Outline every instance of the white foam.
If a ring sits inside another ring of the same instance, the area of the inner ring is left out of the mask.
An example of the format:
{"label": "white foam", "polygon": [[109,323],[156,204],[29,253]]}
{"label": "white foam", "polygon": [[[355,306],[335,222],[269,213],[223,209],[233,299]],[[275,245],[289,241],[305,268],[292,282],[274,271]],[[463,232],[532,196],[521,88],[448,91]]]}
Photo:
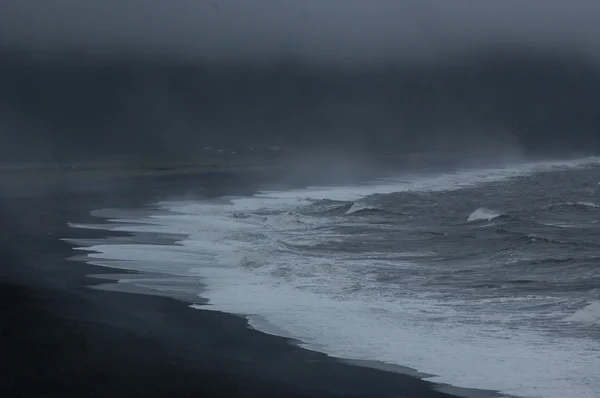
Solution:
{"label": "white foam", "polygon": [[525,397],[593,397],[600,387],[592,375],[600,362],[591,352],[595,345],[592,341],[575,347],[571,341],[546,341],[531,333],[516,332],[478,325],[468,327],[454,323],[443,308],[436,309],[433,303],[404,301],[391,302],[354,299],[337,300],[309,291],[296,289],[286,284],[270,282],[256,276],[220,270],[208,276],[212,287],[207,295],[214,309],[228,312],[253,315],[258,314],[289,335],[305,341],[307,347],[343,358],[383,361],[392,364],[409,365],[420,371],[441,375],[430,379],[435,382],[456,384],[463,387],[495,389]]}
{"label": "white foam", "polygon": [[[574,398],[597,397],[600,386],[595,370],[600,368],[600,356],[594,353],[598,342],[584,339],[547,337],[531,329],[508,330],[496,324],[478,322],[477,314],[462,312],[460,306],[438,300],[436,296],[409,289],[405,286],[380,284],[372,276],[380,267],[411,268],[417,265],[397,259],[390,261],[359,256],[354,258],[299,252],[285,245],[309,245],[340,238],[316,220],[295,211],[317,199],[358,200],[370,194],[417,190],[440,190],[457,189],[558,167],[579,167],[587,162],[573,161],[450,173],[430,177],[421,176],[347,187],[328,187],[262,192],[250,197],[232,198],[220,204],[199,202],[169,201],[160,203],[161,210],[171,212],[143,218],[141,223],[120,225],[119,229],[125,231],[155,231],[186,236],[175,246],[135,245],[112,243],[85,248],[96,265],[114,266],[120,261],[128,268],[201,278],[207,286],[201,295],[209,300],[210,307],[198,307],[248,315],[256,328],[302,339],[307,347],[344,358],[377,361],[413,367],[419,371],[437,375],[433,381],[465,387],[497,390],[518,396],[555,398],[567,396]],[[257,316],[266,321],[256,323]]]}
{"label": "white foam", "polygon": [[568,322],[574,322],[586,324],[593,324],[600,325],[600,301],[594,301],[588,305],[575,312],[575,313],[563,319]]}
{"label": "white foam", "polygon": [[468,218],[467,221],[469,222],[485,220],[490,221],[503,215],[501,214],[485,208],[478,208],[478,209],[471,213]]}

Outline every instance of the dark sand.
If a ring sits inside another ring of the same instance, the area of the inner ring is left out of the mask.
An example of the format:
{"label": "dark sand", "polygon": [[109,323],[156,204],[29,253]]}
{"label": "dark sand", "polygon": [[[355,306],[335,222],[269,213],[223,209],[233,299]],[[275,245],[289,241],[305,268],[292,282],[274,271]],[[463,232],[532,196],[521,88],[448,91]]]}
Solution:
{"label": "dark sand", "polygon": [[64,179],[38,184],[3,185],[0,200],[0,373],[0,397],[176,397],[183,396],[206,397],[451,397],[432,390],[430,383],[406,375],[343,363],[325,355],[297,347],[285,339],[264,334],[249,328],[245,319],[228,314],[190,309],[188,303],[169,298],[92,289],[88,285],[104,282],[86,275],[119,272],[65,259],[74,254],[69,244],[59,238],[94,237],[99,231],[70,229],[66,222],[85,222],[90,210],[105,207],[128,207],[163,198],[168,194],[197,195],[190,187],[204,187],[210,195],[222,194],[227,189],[238,192],[252,189],[248,180],[226,175],[206,174],[200,177],[189,175],[118,179],[120,181],[78,179],[74,182]]}

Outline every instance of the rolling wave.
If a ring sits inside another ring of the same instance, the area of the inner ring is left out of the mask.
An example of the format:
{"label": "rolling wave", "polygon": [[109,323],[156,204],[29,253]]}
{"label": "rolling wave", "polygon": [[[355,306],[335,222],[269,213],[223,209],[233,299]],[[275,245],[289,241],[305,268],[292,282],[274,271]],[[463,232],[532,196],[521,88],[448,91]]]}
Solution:
{"label": "rolling wave", "polygon": [[483,221],[490,221],[505,215],[485,208],[479,208],[472,212],[467,219],[468,222]]}
{"label": "rolling wave", "polygon": [[578,310],[573,314],[568,316],[564,320],[568,322],[574,322],[586,324],[591,324],[600,325],[600,301],[595,301]]}
{"label": "rolling wave", "polygon": [[389,211],[373,205],[363,204],[365,203],[359,203],[355,202],[345,213],[347,215],[356,215],[372,213],[389,213]]}

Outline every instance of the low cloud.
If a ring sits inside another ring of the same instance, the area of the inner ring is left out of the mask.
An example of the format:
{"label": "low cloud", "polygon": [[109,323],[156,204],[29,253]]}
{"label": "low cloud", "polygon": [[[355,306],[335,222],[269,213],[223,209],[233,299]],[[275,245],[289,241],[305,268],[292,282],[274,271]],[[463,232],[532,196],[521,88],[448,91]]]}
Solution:
{"label": "low cloud", "polygon": [[129,49],[217,58],[241,57],[250,58],[289,56],[310,60],[350,62],[368,62],[410,57],[432,57],[493,43],[511,43],[547,47],[576,48],[600,55],[600,2],[591,0],[494,0],[405,0],[105,0],[101,1],[77,0],[4,0],[0,6],[0,43],[50,49],[66,46],[94,50]]}

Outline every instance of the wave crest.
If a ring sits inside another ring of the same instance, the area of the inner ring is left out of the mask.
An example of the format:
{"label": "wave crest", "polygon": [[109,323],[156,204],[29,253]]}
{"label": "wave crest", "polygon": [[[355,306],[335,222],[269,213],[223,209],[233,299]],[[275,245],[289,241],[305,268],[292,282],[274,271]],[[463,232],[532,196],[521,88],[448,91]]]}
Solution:
{"label": "wave crest", "polygon": [[346,212],[345,214],[348,215],[363,213],[368,212],[384,212],[386,211],[376,206],[360,203],[354,203]]}
{"label": "wave crest", "polygon": [[468,222],[483,221],[490,221],[499,217],[503,216],[503,214],[496,212],[492,210],[481,207],[472,212],[467,219]]}
{"label": "wave crest", "polygon": [[595,324],[600,325],[600,301],[595,301],[580,309],[573,314],[565,318],[564,317],[564,321],[588,324]]}
{"label": "wave crest", "polygon": [[570,207],[574,207],[589,210],[594,210],[600,208],[600,206],[596,204],[590,202],[580,201],[577,201],[573,202],[568,202],[556,203],[548,205],[543,208],[548,209],[559,208]]}

